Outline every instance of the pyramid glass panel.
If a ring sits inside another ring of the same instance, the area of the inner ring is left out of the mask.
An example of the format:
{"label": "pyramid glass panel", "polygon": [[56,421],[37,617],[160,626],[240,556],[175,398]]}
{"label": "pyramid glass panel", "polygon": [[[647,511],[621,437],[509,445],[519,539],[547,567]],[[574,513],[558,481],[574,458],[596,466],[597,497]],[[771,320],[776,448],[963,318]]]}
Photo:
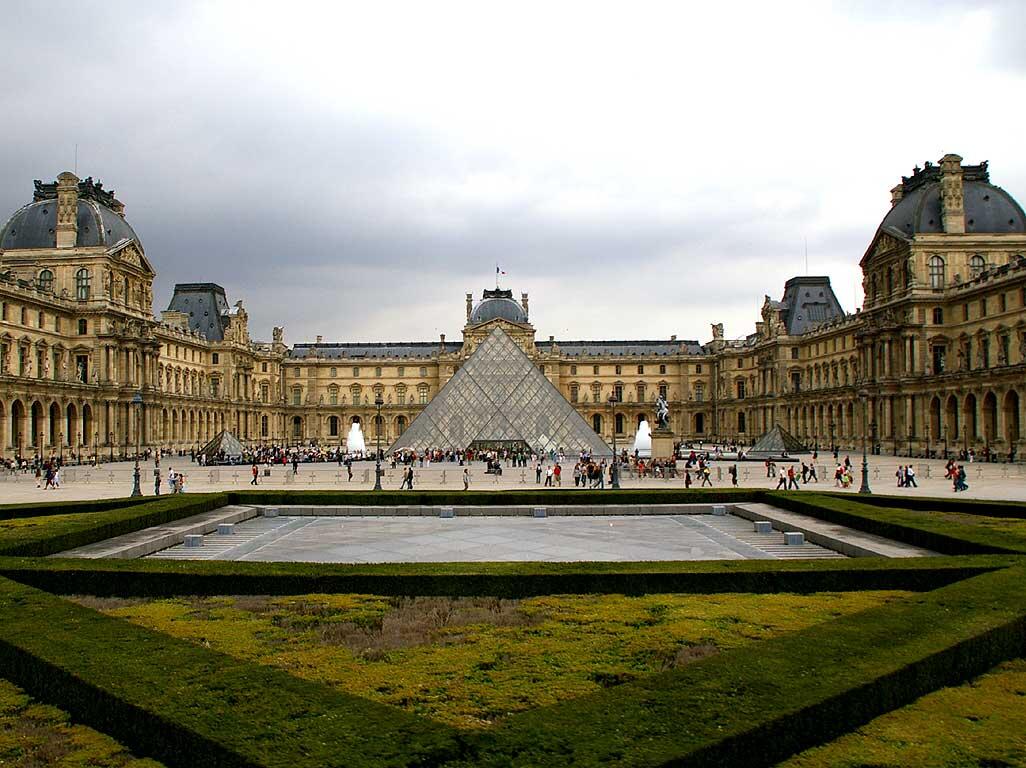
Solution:
{"label": "pyramid glass panel", "polygon": [[464,450],[473,443],[483,444],[522,441],[536,451],[564,450],[569,453],[587,451],[596,456],[611,455],[610,449],[528,357],[501,329],[495,328],[391,447],[390,451],[440,449]]}

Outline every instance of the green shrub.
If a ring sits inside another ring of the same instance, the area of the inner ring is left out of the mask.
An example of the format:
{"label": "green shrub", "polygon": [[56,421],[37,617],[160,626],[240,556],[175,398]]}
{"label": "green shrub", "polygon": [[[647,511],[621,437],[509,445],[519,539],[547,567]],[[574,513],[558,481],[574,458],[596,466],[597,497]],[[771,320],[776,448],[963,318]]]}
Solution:
{"label": "green shrub", "polygon": [[88,594],[106,597],[163,597],[179,595],[280,595],[322,593],[428,596],[521,598],[547,594],[619,594],[756,592],[760,593],[841,591],[894,589],[925,591],[1008,565],[1009,557],[924,559],[897,560],[866,558],[843,560],[754,560],[679,562],[580,563],[406,563],[367,565],[307,563],[264,563],[236,561],[110,560],[57,559],[37,560],[0,559],[0,575],[59,594]]}
{"label": "green shrub", "polygon": [[7,526],[0,525],[0,556],[22,556],[39,557],[53,554],[149,527],[166,523],[213,509],[226,504],[226,494],[196,494],[160,498],[141,505],[134,504],[105,511],[76,513],[65,515],[52,515],[36,518],[22,518],[9,522]]}
{"label": "green shrub", "polygon": [[107,511],[152,502],[157,497],[125,497],[123,498],[87,500],[55,501],[45,501],[5,505],[0,506],[0,520],[5,520],[37,517],[51,515],[60,515]]}

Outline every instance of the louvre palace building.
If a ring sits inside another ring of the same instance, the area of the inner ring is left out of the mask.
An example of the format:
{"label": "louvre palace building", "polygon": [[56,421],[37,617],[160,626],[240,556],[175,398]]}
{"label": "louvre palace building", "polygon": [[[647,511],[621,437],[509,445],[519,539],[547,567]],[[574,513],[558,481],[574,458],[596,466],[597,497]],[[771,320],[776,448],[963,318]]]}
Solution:
{"label": "louvre palace building", "polygon": [[[530,320],[528,295],[497,289],[466,295],[466,322],[460,334],[428,341],[361,343],[316,339],[287,345],[282,327],[267,342],[251,339],[243,302],[231,302],[222,286],[206,282],[178,283],[168,307],[154,314],[152,286],[155,271],[119,200],[99,183],[64,172],[52,184],[36,181],[31,201],[11,215],[0,231],[0,454],[3,458],[58,454],[123,456],[140,446],[189,451],[226,429],[248,444],[340,446],[354,421],[366,425],[367,441],[393,445],[484,344],[528,360],[572,412],[578,440],[581,426],[602,444],[630,442],[641,419],[654,420],[656,398],[665,396],[676,441],[751,441],[776,424],[813,446],[857,447],[864,432],[877,451],[902,455],[968,448],[1006,458],[1021,452],[1026,388],[1026,217],[1020,204],[991,180],[988,164],[968,165],[951,153],[912,172],[891,190],[890,207],[875,230],[866,222],[867,246],[861,257],[865,302],[855,314],[844,313],[826,277],[798,276],[787,281],[779,298],[752,304],[754,331],[742,339],[725,339],[722,324],[712,322],[709,340],[570,340],[538,335]],[[500,359],[487,375],[501,379]]]}

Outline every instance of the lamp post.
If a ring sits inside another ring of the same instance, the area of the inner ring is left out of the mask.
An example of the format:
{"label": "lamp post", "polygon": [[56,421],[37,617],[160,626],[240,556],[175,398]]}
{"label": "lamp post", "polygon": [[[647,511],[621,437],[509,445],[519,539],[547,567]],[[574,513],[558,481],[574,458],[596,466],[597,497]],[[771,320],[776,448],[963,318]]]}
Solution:
{"label": "lamp post", "polygon": [[611,489],[620,490],[618,467],[618,459],[616,437],[615,407],[618,400],[613,393],[608,399],[611,409],[613,448],[612,465],[611,469],[612,473]]}
{"label": "lamp post", "polygon": [[863,418],[862,451],[862,470],[861,485],[859,491],[860,494],[870,494],[872,493],[869,483],[869,478],[867,454],[867,408],[869,392],[865,389],[860,389],[858,395],[862,403]]}
{"label": "lamp post", "polygon": [[135,406],[136,420],[136,447],[133,477],[133,489],[131,495],[133,497],[141,496],[139,456],[140,447],[140,422],[143,400],[140,392],[136,392],[131,401],[131,405]]}
{"label": "lamp post", "polygon": [[374,490],[378,491],[382,490],[380,462],[381,456],[380,446],[381,426],[381,409],[384,403],[381,393],[376,394],[374,403],[376,407],[377,414],[375,423],[376,439],[375,474],[375,481]]}

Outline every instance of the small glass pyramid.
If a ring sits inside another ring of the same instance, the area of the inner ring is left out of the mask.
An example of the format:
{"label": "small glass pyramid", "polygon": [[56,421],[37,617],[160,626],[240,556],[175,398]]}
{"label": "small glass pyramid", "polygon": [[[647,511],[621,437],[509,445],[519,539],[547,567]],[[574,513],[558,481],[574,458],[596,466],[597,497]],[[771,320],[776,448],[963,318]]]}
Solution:
{"label": "small glass pyramid", "polygon": [[495,328],[391,447],[388,451],[436,449],[462,451],[472,445],[507,445],[523,442],[534,452],[545,453],[560,449],[571,454],[587,451],[594,456],[611,455],[611,450],[514,341],[499,328]]}

